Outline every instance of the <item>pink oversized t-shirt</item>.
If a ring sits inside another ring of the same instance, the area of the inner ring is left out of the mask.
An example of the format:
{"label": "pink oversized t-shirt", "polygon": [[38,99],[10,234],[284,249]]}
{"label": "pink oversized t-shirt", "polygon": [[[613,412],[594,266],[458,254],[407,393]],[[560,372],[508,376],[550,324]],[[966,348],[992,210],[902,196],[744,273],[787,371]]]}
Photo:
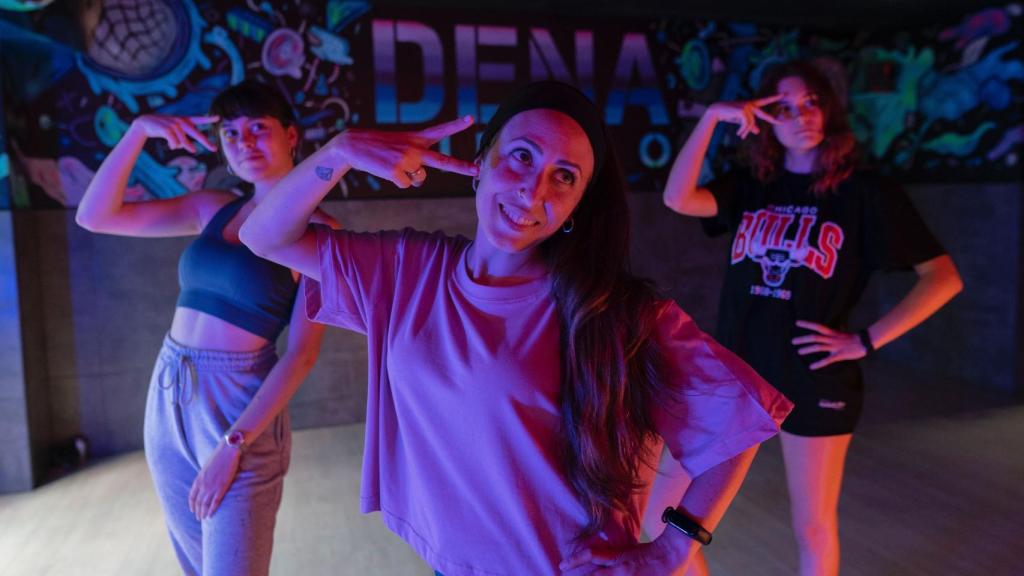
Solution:
{"label": "pink oversized t-shirt", "polygon": [[[558,574],[558,563],[579,546],[573,539],[588,518],[564,476],[558,457],[559,326],[547,279],[509,287],[482,286],[468,277],[465,262],[468,239],[406,230],[368,234],[317,228],[321,283],[305,282],[309,318],[364,333],[368,336],[369,384],[361,495],[362,512],[380,511],[386,524],[444,576]],[[677,399],[654,409],[656,426],[672,453],[690,474],[695,476],[775,434],[792,405],[738,358],[706,336],[678,306],[670,304],[659,317],[658,340]],[[639,509],[614,515],[599,537],[614,545],[635,542],[639,532]]]}

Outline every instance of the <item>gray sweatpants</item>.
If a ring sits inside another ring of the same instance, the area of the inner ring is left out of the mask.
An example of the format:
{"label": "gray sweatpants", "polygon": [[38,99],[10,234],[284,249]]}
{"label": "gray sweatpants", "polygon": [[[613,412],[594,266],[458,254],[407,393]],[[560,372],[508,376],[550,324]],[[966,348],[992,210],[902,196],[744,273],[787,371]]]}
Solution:
{"label": "gray sweatpants", "polygon": [[276,514],[281,500],[283,479],[289,465],[291,438],[287,410],[282,411],[260,437],[250,441],[241,458],[237,475],[213,516],[200,522],[188,509],[188,495],[194,479],[224,434],[247,406],[278,357],[272,345],[258,351],[241,353],[193,349],[174,342],[168,335],[163,344],[150,383],[144,426],[145,453],[177,557],[185,575],[268,575]]}

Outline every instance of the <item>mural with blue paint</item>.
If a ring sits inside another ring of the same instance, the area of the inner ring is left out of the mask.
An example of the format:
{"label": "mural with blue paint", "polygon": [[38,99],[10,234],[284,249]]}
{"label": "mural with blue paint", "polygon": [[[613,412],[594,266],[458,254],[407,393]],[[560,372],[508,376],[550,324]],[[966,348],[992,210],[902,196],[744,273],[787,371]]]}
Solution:
{"label": "mural with blue paint", "polygon": [[[485,122],[511,84],[550,77],[573,82],[599,103],[620,147],[630,183],[637,190],[659,190],[676,152],[706,107],[714,101],[748,98],[769,66],[793,58],[814,58],[847,98],[852,124],[866,160],[882,172],[911,180],[1019,180],[1024,124],[1020,111],[1024,81],[1020,4],[985,9],[940,26],[908,32],[846,34],[745,23],[669,19],[629,24],[584,20],[554,25],[541,16],[501,17],[475,12],[441,13],[373,6],[362,0],[275,3],[246,0],[103,0],[87,3],[0,3],[0,63],[4,76],[21,80],[2,86],[6,132],[0,122],[0,208],[74,207],[97,167],[133,117],[142,113],[203,114],[218,91],[254,76],[283,90],[297,112],[307,154],[349,125],[412,129],[467,113]],[[231,183],[215,154],[188,156],[151,143],[133,172],[128,197],[136,200],[171,197],[206,185]],[[471,193],[462,178],[433,177],[425,188],[408,193],[363,175],[350,173],[340,184],[336,197],[429,196]],[[725,129],[715,133],[702,179],[720,172],[736,138]],[[452,154],[472,156],[480,130],[441,143]]]}
{"label": "mural with blue paint", "polygon": [[[674,140],[677,150],[710,102],[750,98],[768,66],[795,58],[813,58],[848,101],[851,124],[866,161],[882,173],[913,181],[1020,180],[1021,106],[1024,95],[1024,55],[1020,46],[1022,9],[1019,3],[966,15],[960,22],[906,33],[842,35],[805,30],[772,28],[746,24],[721,25],[668,21],[651,26],[661,50],[659,65],[669,72],[665,84],[675,105]],[[724,169],[726,155],[715,154],[720,146],[735,146],[738,142],[728,131],[718,130],[701,178],[706,181]]]}

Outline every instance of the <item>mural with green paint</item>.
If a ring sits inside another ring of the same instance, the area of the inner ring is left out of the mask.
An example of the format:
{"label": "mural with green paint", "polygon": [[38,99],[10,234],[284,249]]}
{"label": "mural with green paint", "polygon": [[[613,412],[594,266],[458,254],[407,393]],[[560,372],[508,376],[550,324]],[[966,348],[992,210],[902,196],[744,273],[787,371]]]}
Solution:
{"label": "mural with green paint", "polygon": [[[62,208],[75,206],[97,167],[133,117],[141,113],[200,114],[222,88],[255,76],[285,92],[299,119],[306,155],[348,126],[416,127],[467,112],[486,120],[495,102],[512,84],[544,76],[574,81],[605,108],[634,190],[660,190],[672,159],[707,106],[714,101],[747,99],[770,66],[795,58],[813,58],[846,98],[852,126],[866,161],[880,172],[908,180],[1020,180],[1021,112],[1024,64],[1021,5],[1014,3],[966,15],[958,21],[904,32],[842,33],[745,23],[670,19],[625,23],[584,19],[551,25],[542,13],[513,18],[481,12],[439,13],[376,7],[363,0],[322,0],[294,4],[235,0],[99,0],[90,3],[0,0],[0,76],[20,80],[0,87],[5,122],[0,122],[0,208]],[[214,153],[189,156],[152,144],[133,171],[128,197],[134,200],[171,197],[205,186],[233,185]],[[362,174],[345,177],[335,197],[395,197],[409,194]],[[715,134],[701,178],[707,179],[727,168],[725,151],[739,142],[723,129]],[[452,194],[452,187],[432,185],[412,192],[417,197]],[[442,143],[459,154],[472,154],[473,140]],[[455,193],[470,194],[469,186],[458,186]]]}

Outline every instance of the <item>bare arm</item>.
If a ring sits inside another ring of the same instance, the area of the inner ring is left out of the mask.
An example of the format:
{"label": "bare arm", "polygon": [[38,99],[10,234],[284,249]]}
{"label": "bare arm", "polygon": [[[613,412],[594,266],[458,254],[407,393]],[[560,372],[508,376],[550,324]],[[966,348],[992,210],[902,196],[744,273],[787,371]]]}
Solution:
{"label": "bare arm", "polygon": [[274,186],[270,194],[251,213],[239,231],[240,240],[256,254],[296,270],[313,279],[320,280],[314,235],[309,225],[310,216],[321,201],[346,172],[353,168],[390,181],[403,188],[422,183],[422,179],[415,181],[411,177],[426,166],[468,175],[476,175],[476,166],[472,163],[450,157],[429,149],[431,145],[445,137],[461,131],[472,125],[472,118],[466,117],[415,132],[386,132],[366,130],[348,130],[332,138],[327,144],[296,167]]}
{"label": "bare arm", "polygon": [[[700,548],[698,543],[673,528],[666,528],[662,534],[650,543],[634,545],[623,549],[605,549],[583,548],[561,563],[560,568],[565,575],[590,574],[605,576],[621,576],[682,574]],[[693,478],[677,509],[712,532],[717,526],[739,489],[759,446],[755,446]],[[599,566],[595,571],[591,569],[594,565]]]}
{"label": "bare arm", "polygon": [[[274,365],[245,409],[232,426],[232,430],[242,431],[245,439],[245,445],[249,445],[262,435],[270,424],[287,405],[314,365],[319,353],[325,326],[306,319],[304,291],[300,287],[290,318],[286,351]],[[200,519],[212,516],[235,477],[242,454],[238,449],[228,446],[221,440],[193,482],[189,495],[189,509]]]}
{"label": "bare arm", "polygon": [[337,136],[294,168],[274,186],[272,190],[250,214],[239,230],[239,239],[255,254],[288,267],[315,280],[319,280],[319,269],[314,234],[310,226],[311,218],[322,200],[351,167],[338,151]]}
{"label": "bare arm", "polygon": [[[713,533],[739,490],[759,447],[755,446],[693,478],[677,509]],[[662,542],[679,556],[674,566],[681,568],[689,563],[699,549],[699,543],[671,527],[666,527],[665,531],[654,542]]]}
{"label": "bare arm", "polygon": [[750,133],[760,133],[755,119],[761,119],[770,123],[776,123],[775,119],[760,108],[778,100],[781,96],[777,95],[755,101],[730,103],[726,102],[712,104],[701,118],[674,161],[663,195],[665,205],[678,213],[690,216],[703,217],[715,216],[718,211],[717,202],[708,189],[697,185],[702,165],[715,129],[719,122],[727,122],[740,124],[739,133],[742,139]]}
{"label": "bare arm", "polygon": [[[947,255],[942,255],[914,266],[918,279],[912,288],[898,304],[869,326],[868,333],[875,348],[879,348],[898,338],[918,325],[937,311],[963,289],[962,280],[951,258]],[[810,365],[811,370],[820,368],[837,361],[859,359],[868,354],[857,334],[844,333],[813,322],[797,321],[797,326],[811,330],[811,334],[794,338],[792,343],[802,347],[797,350],[800,355],[827,352],[827,356]]]}
{"label": "bare arm", "polygon": [[131,172],[148,138],[157,137],[166,140],[170,147],[195,152],[196,148],[190,139],[194,139],[210,149],[215,147],[195,125],[215,121],[216,117],[183,118],[163,116],[141,116],[134,121],[100,166],[89,185],[76,211],[76,223],[91,231],[118,235],[156,237],[175,236],[194,234],[200,231],[211,213],[222,204],[227,196],[224,192],[205,191],[188,194],[174,198],[137,203],[124,203],[124,195]]}
{"label": "bare arm", "polygon": [[886,313],[868,328],[874,347],[879,348],[898,338],[918,325],[936,312],[963,289],[963,282],[950,256],[942,255],[914,266],[918,278],[913,287],[898,304]]}

